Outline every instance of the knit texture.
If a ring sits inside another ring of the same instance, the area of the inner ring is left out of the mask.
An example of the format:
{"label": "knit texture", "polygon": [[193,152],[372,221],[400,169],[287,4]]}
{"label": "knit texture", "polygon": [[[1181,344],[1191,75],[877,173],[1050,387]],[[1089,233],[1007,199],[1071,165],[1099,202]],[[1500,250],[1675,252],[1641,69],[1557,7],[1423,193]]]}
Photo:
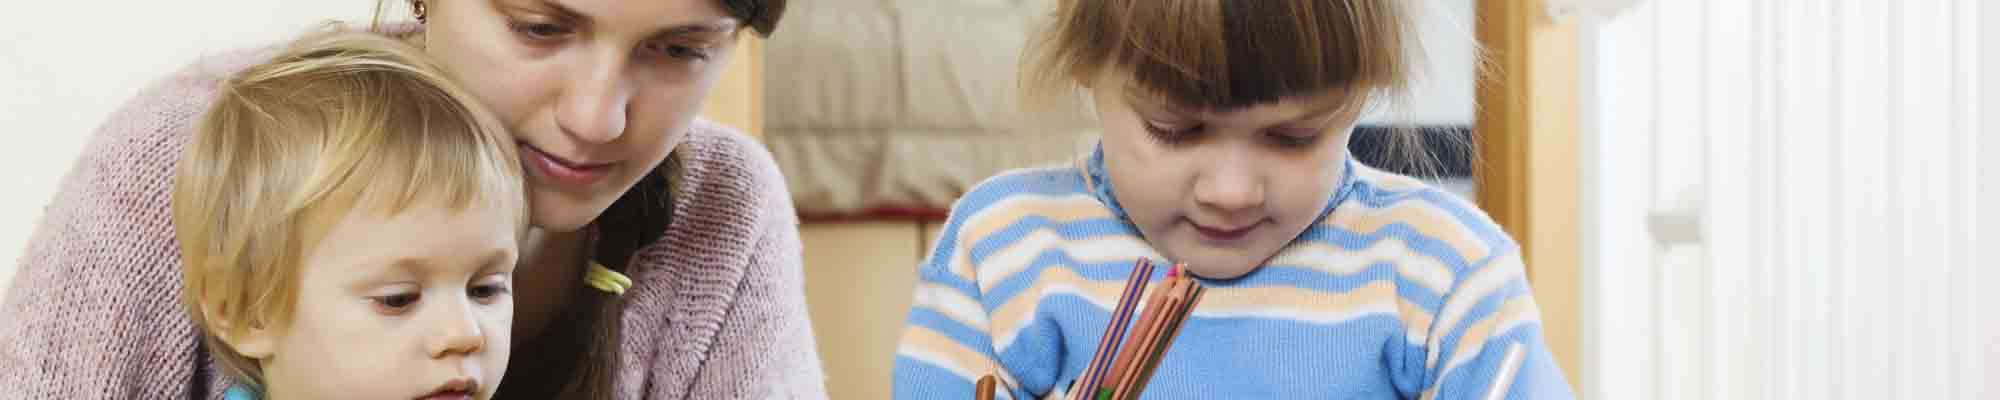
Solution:
{"label": "knit texture", "polygon": [[[209,56],[146,89],[114,113],[95,133],[65,177],[30,241],[0,313],[0,399],[112,399],[221,398],[230,383],[200,347],[200,333],[180,304],[180,262],[169,206],[174,169],[197,120],[215,96],[216,85],[232,73],[276,54],[274,47]],[[658,241],[639,250],[627,265],[635,286],[624,295],[622,369],[616,381],[617,399],[825,398],[823,376],[804,302],[801,250],[795,213],[773,159],[761,145],[729,128],[699,120],[675,154],[685,167],[674,196],[674,218]]]}
{"label": "knit texture", "polygon": [[[1279,398],[1380,399],[1483,399],[1511,343],[1525,350],[1507,399],[1557,399],[1573,397],[1542,339],[1538,312],[1525,279],[1518,247],[1478,209],[1449,193],[1350,161],[1320,219],[1258,269],[1243,277],[1224,281],[1198,279],[1207,289],[1162,359],[1143,397],[1151,399],[1256,399]],[[929,258],[920,265],[920,279],[894,368],[895,397],[905,399],[963,399],[981,375],[994,373],[1007,389],[1002,399],[1063,397],[1091,359],[1135,261],[1144,257],[1166,266],[1168,261],[1141,237],[1113,196],[1100,149],[1079,166],[1024,170],[989,179],[958,201]],[[1159,268],[1150,279],[1162,280],[1167,269]]]}

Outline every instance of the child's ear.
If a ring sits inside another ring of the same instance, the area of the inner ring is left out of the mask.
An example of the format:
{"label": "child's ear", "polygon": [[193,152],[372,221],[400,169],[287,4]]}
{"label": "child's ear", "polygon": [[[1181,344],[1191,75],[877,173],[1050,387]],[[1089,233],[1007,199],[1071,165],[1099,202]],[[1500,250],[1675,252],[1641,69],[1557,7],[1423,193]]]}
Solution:
{"label": "child's ear", "polygon": [[240,354],[251,359],[262,360],[270,358],[274,350],[277,337],[274,330],[267,327],[263,324],[253,324],[232,336],[223,338]]}
{"label": "child's ear", "polygon": [[[274,330],[261,321],[231,321],[225,318],[217,318],[225,314],[217,311],[204,309],[207,319],[217,326],[214,333],[218,339],[229,346],[239,354],[250,359],[262,360],[270,357],[275,346],[276,337]],[[235,323],[244,323],[243,329],[235,329]]]}

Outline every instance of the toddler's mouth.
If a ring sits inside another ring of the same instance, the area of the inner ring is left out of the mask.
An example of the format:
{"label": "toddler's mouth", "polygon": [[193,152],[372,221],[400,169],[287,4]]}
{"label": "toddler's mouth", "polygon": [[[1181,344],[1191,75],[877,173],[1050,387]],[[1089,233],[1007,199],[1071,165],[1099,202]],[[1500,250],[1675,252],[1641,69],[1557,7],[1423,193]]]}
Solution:
{"label": "toddler's mouth", "polygon": [[471,378],[456,378],[448,381],[440,385],[430,393],[418,399],[422,400],[467,400],[472,399],[478,388],[478,382]]}

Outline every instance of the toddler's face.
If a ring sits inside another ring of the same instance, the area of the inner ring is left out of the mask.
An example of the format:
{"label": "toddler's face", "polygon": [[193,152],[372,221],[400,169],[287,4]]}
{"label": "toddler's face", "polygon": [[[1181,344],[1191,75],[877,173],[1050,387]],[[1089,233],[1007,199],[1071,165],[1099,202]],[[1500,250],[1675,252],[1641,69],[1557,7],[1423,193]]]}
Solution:
{"label": "toddler's face", "polygon": [[508,362],[513,305],[511,288],[521,222],[516,210],[480,202],[454,212],[435,200],[421,200],[392,217],[363,206],[343,217],[314,248],[305,250],[295,314],[288,328],[255,336],[238,349],[261,362],[271,399],[488,399],[497,387]]}
{"label": "toddler's face", "polygon": [[1184,263],[1196,276],[1224,280],[1247,274],[1275,254],[1316,220],[1343,173],[1346,143],[1358,113],[1342,109],[1338,92],[1311,99],[1291,99],[1232,110],[1183,110],[1129,86],[1127,77],[1112,73],[1094,83],[1091,90],[1104,130],[1105,167],[1110,177],[1114,196],[1150,244],[1173,261]]}

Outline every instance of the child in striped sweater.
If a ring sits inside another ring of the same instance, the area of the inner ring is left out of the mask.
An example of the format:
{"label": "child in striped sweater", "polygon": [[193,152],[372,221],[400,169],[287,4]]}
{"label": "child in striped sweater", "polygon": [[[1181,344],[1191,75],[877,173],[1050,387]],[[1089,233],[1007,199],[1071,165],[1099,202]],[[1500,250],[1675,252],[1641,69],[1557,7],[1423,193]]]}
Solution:
{"label": "child in striped sweater", "polygon": [[1181,264],[1209,289],[1175,338],[1146,391],[1146,398],[1485,398],[1492,392],[1517,400],[1573,397],[1545,344],[1517,245],[1479,210],[1449,193],[1356,163],[1345,149],[1355,121],[1375,106],[1406,100],[1421,41],[1415,32],[1413,2],[1401,0],[1061,0],[1053,22],[1032,44],[1023,71],[1026,104],[1077,109],[1058,100],[1085,91],[1105,135],[1094,151],[1072,166],[1015,171],[990,179],[959,199],[921,274],[894,370],[896,398],[967,399],[980,376],[997,375],[1006,398],[1065,398],[1093,354],[1135,259]]}

